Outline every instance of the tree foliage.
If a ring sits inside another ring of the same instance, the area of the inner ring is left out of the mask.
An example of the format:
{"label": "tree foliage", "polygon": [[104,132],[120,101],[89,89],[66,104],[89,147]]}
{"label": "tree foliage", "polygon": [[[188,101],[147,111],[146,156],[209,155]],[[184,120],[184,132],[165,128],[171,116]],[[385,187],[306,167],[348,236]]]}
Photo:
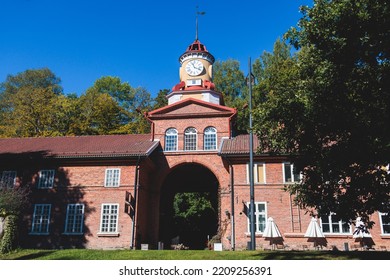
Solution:
{"label": "tree foliage", "polygon": [[[296,83],[290,81],[293,90],[280,93],[275,91],[268,95],[259,114],[257,133],[267,135],[268,139],[263,138],[263,144],[278,152],[284,151],[299,155],[294,161],[295,166],[304,174],[302,183],[289,187],[290,191],[297,194],[296,200],[301,206],[312,208],[314,213],[321,215],[336,214],[345,221],[355,220],[358,215],[371,226],[370,215],[377,211],[390,213],[390,197],[389,174],[384,168],[389,163],[390,153],[390,98],[389,87],[390,13],[389,6],[378,0],[340,0],[334,1],[316,0],[313,7],[302,7],[303,16],[296,27],[289,30],[286,36],[298,50],[296,63],[291,65],[292,76],[297,78]],[[284,85],[282,80],[276,83]]]}
{"label": "tree foliage", "polygon": [[21,214],[25,210],[29,203],[29,198],[30,190],[27,186],[25,187],[9,187],[4,184],[0,181],[0,253],[7,253],[17,248],[18,234],[18,219]]}
{"label": "tree foliage", "polygon": [[300,88],[299,83],[297,57],[291,54],[290,46],[286,42],[278,39],[274,44],[273,53],[265,52],[255,61],[253,67],[253,72],[257,80],[257,84],[254,88],[253,100],[254,104],[254,127],[263,146],[266,150],[272,150],[273,152],[282,153],[294,148],[295,142],[291,140],[298,136],[296,133],[299,133],[296,128],[297,121],[303,113],[303,105],[299,97]]}
{"label": "tree foliage", "polygon": [[127,82],[123,82],[117,77],[108,76],[99,78],[87,91],[79,96],[75,94],[64,95],[62,91],[59,78],[47,68],[33,70],[27,70],[14,76],[9,75],[0,87],[0,137],[26,137],[49,136],[82,135],[140,133],[146,133],[150,131],[150,125],[143,116],[144,112],[152,108],[154,101],[147,90],[142,87],[133,88]]}
{"label": "tree foliage", "polygon": [[235,125],[235,132],[238,134],[246,133],[248,129],[249,117],[249,110],[243,110],[248,102],[248,91],[244,74],[240,69],[240,64],[238,60],[229,59],[225,61],[216,61],[213,66],[213,82],[216,86],[216,91],[222,92],[225,104],[225,105],[237,109],[237,116]]}
{"label": "tree foliage", "polygon": [[197,192],[193,193],[177,193],[174,198],[173,208],[174,210],[174,220],[178,228],[183,231],[190,231],[194,232],[201,231],[203,225],[208,225],[207,221],[215,215],[215,210],[212,205],[209,195],[209,193],[200,193]]}
{"label": "tree foliage", "polygon": [[0,87],[0,133],[5,136],[19,136],[23,137],[32,136],[49,136],[56,133],[53,127],[53,120],[52,116],[54,112],[54,106],[58,97],[62,94],[62,89],[60,85],[60,79],[55,76],[48,68],[34,70],[27,70],[15,76],[9,75],[6,80]]}

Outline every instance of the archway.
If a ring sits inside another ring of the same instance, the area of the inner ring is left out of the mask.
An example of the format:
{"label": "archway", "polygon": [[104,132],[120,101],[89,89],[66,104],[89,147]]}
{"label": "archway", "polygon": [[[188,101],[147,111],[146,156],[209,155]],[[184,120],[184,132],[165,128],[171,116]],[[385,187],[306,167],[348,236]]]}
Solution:
{"label": "archway", "polygon": [[160,240],[164,242],[165,248],[170,248],[171,244],[179,243],[189,247],[191,249],[204,249],[207,245],[207,241],[217,233],[218,227],[218,210],[219,200],[218,195],[219,183],[216,177],[210,170],[203,166],[198,164],[183,164],[173,169],[164,182],[161,190],[160,203],[160,228],[159,232]]}

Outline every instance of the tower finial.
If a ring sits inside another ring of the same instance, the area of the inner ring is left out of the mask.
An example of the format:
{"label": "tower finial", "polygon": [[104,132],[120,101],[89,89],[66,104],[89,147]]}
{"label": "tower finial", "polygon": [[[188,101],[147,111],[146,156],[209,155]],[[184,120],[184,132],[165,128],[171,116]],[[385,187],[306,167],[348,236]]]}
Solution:
{"label": "tower finial", "polygon": [[202,11],[203,12],[199,12],[198,10],[198,6],[196,6],[196,37],[195,39],[197,42],[198,38],[198,15],[203,15],[206,13]]}

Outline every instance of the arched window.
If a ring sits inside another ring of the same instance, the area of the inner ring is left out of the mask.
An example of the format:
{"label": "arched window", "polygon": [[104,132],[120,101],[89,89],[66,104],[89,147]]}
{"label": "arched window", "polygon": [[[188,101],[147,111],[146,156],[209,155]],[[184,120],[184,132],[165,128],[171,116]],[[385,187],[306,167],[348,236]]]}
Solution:
{"label": "arched window", "polygon": [[165,134],[165,151],[176,151],[177,149],[177,145],[178,133],[176,129],[172,128],[171,128],[167,130]]}
{"label": "arched window", "polygon": [[196,150],[197,148],[197,132],[195,128],[191,127],[190,127],[186,129],[184,133],[184,150]]}
{"label": "arched window", "polygon": [[204,131],[204,150],[216,150],[217,148],[217,132],[215,128],[213,127],[207,127]]}

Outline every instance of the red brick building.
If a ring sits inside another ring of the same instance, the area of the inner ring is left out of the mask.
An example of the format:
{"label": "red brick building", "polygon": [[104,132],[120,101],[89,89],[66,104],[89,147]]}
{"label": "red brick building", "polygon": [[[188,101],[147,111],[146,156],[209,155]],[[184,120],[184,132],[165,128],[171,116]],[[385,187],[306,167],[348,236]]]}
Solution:
{"label": "red brick building", "polygon": [[[114,135],[69,137],[0,139],[0,187],[29,186],[32,190],[31,206],[26,212],[20,234],[21,247],[65,248],[140,248],[142,244],[148,244],[150,248],[170,248],[172,244],[180,242],[193,249],[202,249],[206,247],[209,239],[217,235],[225,250],[246,249],[250,239],[250,226],[248,211],[250,196],[248,173],[249,151],[249,135],[233,136],[232,130],[236,109],[224,106],[222,94],[215,91],[212,81],[212,67],[214,58],[203,45],[196,39],[180,57],[180,81],[167,96],[169,105],[147,113],[145,117],[151,122],[151,135]],[[305,235],[312,218],[303,210],[294,205],[293,199],[282,187],[299,179],[286,155],[272,156],[264,152],[254,156],[255,215],[256,241],[257,248],[269,248],[271,238],[265,237],[267,220],[272,217],[280,232],[280,237],[271,239],[281,248],[299,249],[314,248],[314,243],[325,248],[350,249],[361,243],[353,234],[355,228],[339,220],[336,216],[320,217],[317,222],[325,237],[316,239]],[[173,217],[173,200],[178,193],[197,193],[206,194],[215,211],[204,217],[199,223],[190,225],[194,230],[181,231],[175,224]],[[365,243],[376,248],[390,248],[390,221],[378,212],[371,218],[376,223]],[[255,138],[253,150],[257,150],[257,142]]]}

